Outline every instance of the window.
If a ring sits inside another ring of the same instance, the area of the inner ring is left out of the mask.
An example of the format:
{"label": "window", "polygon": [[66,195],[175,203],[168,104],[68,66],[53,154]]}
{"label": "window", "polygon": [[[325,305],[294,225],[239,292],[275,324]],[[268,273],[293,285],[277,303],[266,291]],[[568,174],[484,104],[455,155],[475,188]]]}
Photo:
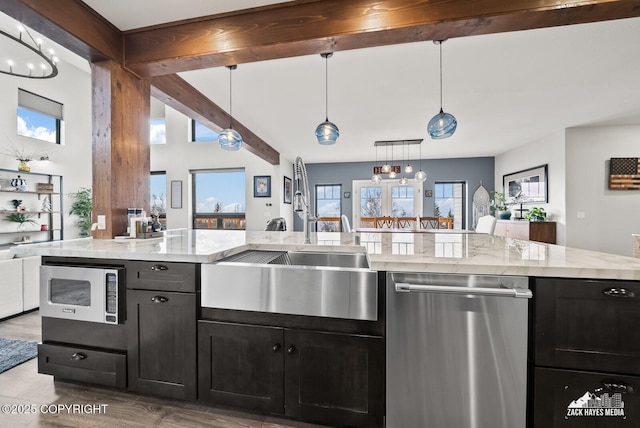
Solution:
{"label": "window", "polygon": [[156,98],[151,97],[150,102],[150,119],[149,123],[150,127],[149,140],[150,144],[166,144],[166,127],[165,108],[165,104]]}
{"label": "window", "polygon": [[192,142],[203,142],[218,141],[218,133],[201,124],[201,123],[193,119],[191,121],[191,138],[190,138]]}
{"label": "window", "polygon": [[341,202],[341,185],[316,185],[316,214],[318,218],[324,218],[322,221],[317,221],[317,232],[340,232]]}
{"label": "window", "polygon": [[166,122],[165,117],[161,118],[150,119],[150,144],[166,144]]}
{"label": "window", "polygon": [[163,170],[162,172],[151,172],[150,181],[150,213],[158,213],[161,218],[166,216],[166,199],[167,187],[166,174]]}
{"label": "window", "polygon": [[392,215],[394,217],[416,217],[416,213],[414,208],[415,192],[413,186],[399,185],[391,187]]}
{"label": "window", "polygon": [[434,187],[435,197],[434,215],[437,217],[448,217],[453,218],[453,229],[463,229],[465,222],[465,197],[465,183],[461,182],[436,182]]}
{"label": "window", "polygon": [[18,88],[17,129],[17,134],[23,136],[53,143],[61,144],[61,127],[63,108],[62,104],[27,91]]}
{"label": "window", "polygon": [[246,187],[244,170],[216,170],[214,171],[202,171],[192,172],[193,180],[194,208],[193,206],[194,218],[193,229],[246,229],[245,213]]}
{"label": "window", "polygon": [[398,184],[398,180],[385,180],[379,184],[374,184],[369,180],[353,180],[352,187],[354,196],[353,201],[354,228],[376,228],[376,217],[387,216],[399,218],[414,218],[422,214],[422,183],[411,180],[405,185]]}

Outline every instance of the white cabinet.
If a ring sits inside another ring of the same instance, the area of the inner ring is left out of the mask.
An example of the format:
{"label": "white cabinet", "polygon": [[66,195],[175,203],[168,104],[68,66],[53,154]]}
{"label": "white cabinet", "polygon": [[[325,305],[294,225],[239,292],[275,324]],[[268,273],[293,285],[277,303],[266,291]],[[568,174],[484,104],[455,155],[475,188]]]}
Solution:
{"label": "white cabinet", "polygon": [[23,311],[27,311],[39,307],[39,286],[41,258],[40,256],[33,256],[17,259],[22,261],[23,276],[22,281]]}
{"label": "white cabinet", "polygon": [[10,258],[9,250],[0,251],[0,319],[19,314],[39,307],[39,273],[41,261],[41,256],[34,256],[22,258]]}
{"label": "white cabinet", "polygon": [[23,263],[21,259],[0,260],[0,319],[23,312]]}

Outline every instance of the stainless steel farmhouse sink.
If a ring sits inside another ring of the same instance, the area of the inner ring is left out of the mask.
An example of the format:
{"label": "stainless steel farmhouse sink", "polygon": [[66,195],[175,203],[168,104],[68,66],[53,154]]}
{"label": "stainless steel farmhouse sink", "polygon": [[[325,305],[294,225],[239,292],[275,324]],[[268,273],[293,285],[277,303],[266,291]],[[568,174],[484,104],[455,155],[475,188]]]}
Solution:
{"label": "stainless steel farmhouse sink", "polygon": [[354,253],[248,250],[215,263],[202,265],[201,307],[314,316],[366,320],[377,320],[378,295],[377,272],[370,270],[368,259],[364,253]]}

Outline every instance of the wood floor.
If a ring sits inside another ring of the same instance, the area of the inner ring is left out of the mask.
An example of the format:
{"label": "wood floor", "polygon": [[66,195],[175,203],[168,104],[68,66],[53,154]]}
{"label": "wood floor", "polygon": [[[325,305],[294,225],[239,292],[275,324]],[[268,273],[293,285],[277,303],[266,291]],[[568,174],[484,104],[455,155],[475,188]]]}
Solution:
{"label": "wood floor", "polygon": [[[319,426],[293,421],[220,409],[193,404],[138,395],[117,391],[86,387],[62,382],[54,382],[52,376],[37,373],[37,359],[33,359],[0,374],[0,427],[79,427],[86,428],[103,427],[178,428],[191,427],[240,428],[322,428]],[[41,319],[37,311],[0,322],[0,337],[41,342]],[[107,405],[102,413],[88,414],[70,413],[65,411],[50,413],[49,410],[54,410],[63,404],[96,405]],[[34,414],[8,414],[2,410],[8,405],[26,405],[39,410]],[[44,406],[45,412],[40,411]]]}

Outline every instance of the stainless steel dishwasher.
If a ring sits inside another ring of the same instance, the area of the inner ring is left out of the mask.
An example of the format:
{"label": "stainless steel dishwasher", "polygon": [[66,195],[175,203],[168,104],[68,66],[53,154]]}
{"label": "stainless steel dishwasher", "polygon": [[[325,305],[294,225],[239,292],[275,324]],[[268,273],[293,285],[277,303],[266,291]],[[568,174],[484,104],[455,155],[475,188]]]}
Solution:
{"label": "stainless steel dishwasher", "polygon": [[456,428],[524,428],[526,424],[527,340],[528,300],[532,296],[527,277],[475,275],[397,273],[387,273],[387,316],[386,427],[393,428],[451,427]]}

